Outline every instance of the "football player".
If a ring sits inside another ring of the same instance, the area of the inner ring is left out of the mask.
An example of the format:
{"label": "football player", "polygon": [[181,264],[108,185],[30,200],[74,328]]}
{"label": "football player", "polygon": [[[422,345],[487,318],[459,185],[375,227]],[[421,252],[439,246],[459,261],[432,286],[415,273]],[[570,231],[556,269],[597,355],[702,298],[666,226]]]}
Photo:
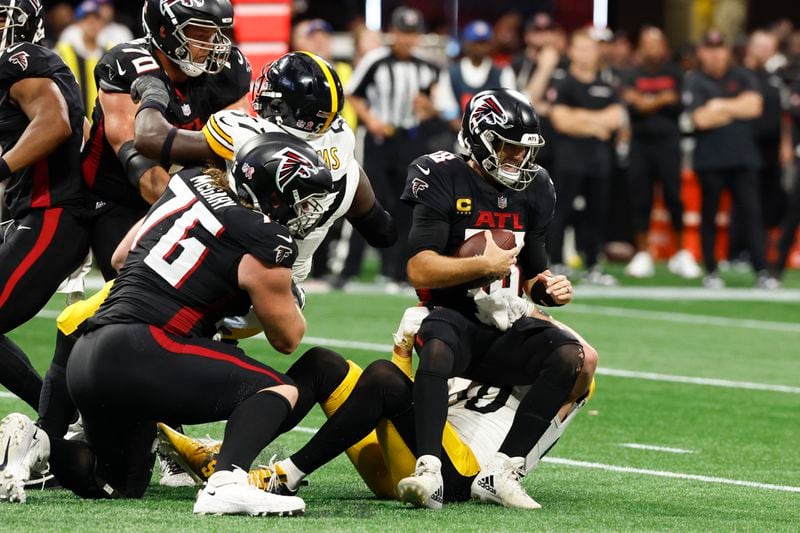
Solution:
{"label": "football player", "polygon": [[61,484],[86,498],[142,497],[151,477],[157,419],[185,424],[229,420],[215,472],[197,498],[194,513],[265,515],[303,513],[305,506],[301,498],[273,496],[249,486],[245,469],[274,437],[291,412],[298,393],[292,379],[247,356],[239,347],[211,340],[221,317],[242,312],[252,305],[271,345],[287,355],[297,347],[307,326],[294,294],[291,267],[297,253],[295,235],[313,230],[325,214],[319,203],[332,190],[332,179],[324,163],[306,143],[283,133],[266,133],[253,138],[241,148],[228,183],[224,172],[197,168],[181,171],[170,180],[167,191],[128,235],[134,242],[127,261],[111,292],[74,347],[67,367],[69,390],[84,419],[89,444],[49,438],[22,414],[9,415],[0,428],[0,442],[7,441],[5,474],[13,477],[0,484],[7,498],[23,499],[20,481],[26,479],[30,469],[49,459]]}
{"label": "football player", "polygon": [[35,316],[57,289],[60,282],[81,264],[89,249],[89,230],[83,213],[84,192],[81,180],[79,155],[83,138],[83,105],[80,90],[70,70],[54,52],[37,44],[44,36],[42,4],[37,0],[0,0],[0,155],[0,181],[6,185],[5,197],[12,219],[0,225],[0,382],[36,410],[39,403],[42,380],[20,348],[5,335]]}
{"label": "football player", "polygon": [[[400,499],[420,507],[441,508],[443,492],[451,491],[442,481],[442,433],[447,417],[448,378],[459,377],[498,386],[529,386],[516,409],[514,419],[494,457],[472,481],[472,496],[511,507],[531,509],[539,507],[518,482],[532,444],[540,439],[561,407],[587,393],[597,360],[585,352],[578,337],[547,320],[530,316],[529,302],[515,299],[523,292],[539,305],[563,305],[572,300],[572,285],[565,276],[550,276],[544,241],[545,228],[552,217],[556,200],[553,184],[546,170],[534,163],[537,152],[544,143],[540,135],[538,116],[527,98],[513,90],[498,89],[479,92],[467,104],[458,138],[467,155],[463,158],[444,151],[423,156],[411,163],[403,199],[413,206],[413,222],[409,242],[408,275],[424,306],[431,308],[415,339],[419,360],[413,387],[414,417],[417,462],[414,474],[401,480],[397,488]],[[506,251],[496,245],[488,231],[483,255],[468,258],[452,257],[467,237],[491,228],[513,231],[518,247]],[[486,289],[468,290],[469,283],[486,276],[500,278]]]}
{"label": "football player", "polygon": [[141,107],[136,119],[136,148],[144,155],[187,163],[221,159],[229,165],[241,145],[255,134],[271,131],[284,131],[308,142],[321,156],[332,173],[336,190],[330,198],[326,220],[311,234],[302,236],[298,243],[299,255],[294,268],[295,280],[304,281],[311,269],[311,259],[334,222],[344,215],[371,245],[380,249],[393,245],[397,238],[397,231],[390,215],[376,199],[369,180],[355,159],[355,135],[340,114],[344,101],[342,86],[336,71],[323,59],[309,52],[293,52],[285,55],[263,69],[253,91],[253,106],[256,116],[236,111],[223,111],[213,114],[201,132],[178,131],[165,120],[163,113],[167,99],[166,87],[160,79],[148,76],[142,77],[134,83],[133,96],[141,98]]}
{"label": "football player", "polygon": [[134,124],[137,107],[130,98],[131,84],[139,77],[146,74],[160,78],[167,88],[168,100],[163,111],[170,123],[178,129],[200,130],[212,113],[224,109],[247,109],[247,96],[251,80],[251,69],[246,59],[224,34],[233,25],[233,9],[229,0],[206,0],[202,3],[171,0],[145,0],[142,20],[146,37],[116,46],[105,54],[95,69],[98,93],[91,132],[82,152],[82,171],[85,182],[99,198],[93,228],[92,243],[97,263],[107,281],[117,276],[110,262],[113,251],[133,224],[140,218],[165,189],[171,160],[146,158],[136,150]]}
{"label": "football player", "polygon": [[[399,481],[413,472],[415,467],[414,407],[410,377],[402,367],[384,360],[371,363],[364,372],[354,363],[327,349],[316,347],[305,353],[287,372],[298,386],[298,401],[290,419],[282,429],[287,431],[306,414],[317,401],[329,419],[302,449],[287,459],[250,472],[250,483],[260,488],[283,494],[295,494],[306,476],[345,451],[372,492],[379,498],[392,499],[397,497],[395,490]],[[520,402],[529,387],[495,387],[458,378],[450,382],[448,414],[442,441],[445,452],[443,473],[448,491],[443,495],[446,501],[464,501],[471,497],[471,484],[483,465],[490,464],[511,426]],[[189,438],[162,424],[159,437],[171,455],[201,482],[214,472],[218,450],[217,445]],[[556,442],[591,396],[587,393],[576,401],[564,404],[538,442],[532,440],[523,475],[531,471]],[[410,359],[415,333],[429,312],[424,306],[406,310],[395,337],[393,361],[397,363],[397,355]],[[536,316],[566,328],[538,310]],[[581,339],[586,352],[594,352],[593,348]]]}

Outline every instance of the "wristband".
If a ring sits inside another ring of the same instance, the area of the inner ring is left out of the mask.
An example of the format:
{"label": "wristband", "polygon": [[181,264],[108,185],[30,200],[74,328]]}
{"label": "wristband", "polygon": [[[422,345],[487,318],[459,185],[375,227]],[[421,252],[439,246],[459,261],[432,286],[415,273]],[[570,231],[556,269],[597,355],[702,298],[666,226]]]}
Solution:
{"label": "wristband", "polygon": [[4,181],[9,178],[10,178],[13,173],[5,160],[0,156],[0,182]]}
{"label": "wristband", "polygon": [[161,153],[160,164],[166,171],[170,168],[172,164],[171,159],[171,152],[174,141],[176,136],[178,132],[178,128],[174,127],[170,129],[162,146]]}

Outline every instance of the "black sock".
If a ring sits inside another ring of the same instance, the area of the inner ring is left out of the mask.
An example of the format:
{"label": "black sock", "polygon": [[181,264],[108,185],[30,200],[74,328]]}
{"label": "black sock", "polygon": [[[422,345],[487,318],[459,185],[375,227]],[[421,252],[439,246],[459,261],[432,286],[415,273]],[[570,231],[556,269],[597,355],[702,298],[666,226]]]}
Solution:
{"label": "black sock", "polygon": [[291,411],[291,404],[282,396],[272,391],[264,391],[256,394],[247,399],[237,407],[231,415],[226,426],[223,442],[217,461],[216,471],[232,470],[235,466],[247,471],[257,456],[276,436],[279,428]]}
{"label": "black sock", "polygon": [[454,354],[448,345],[438,339],[431,339],[425,343],[420,354],[420,360],[419,367],[415,375],[413,393],[414,405],[420,407],[415,409],[415,427],[417,442],[417,457],[424,455],[432,455],[441,458],[442,446],[442,436],[447,417],[448,403],[448,390],[447,381],[452,376],[455,360]]}
{"label": "black sock", "polygon": [[54,357],[43,383],[38,412],[39,416],[38,425],[47,432],[51,439],[55,437],[63,437],[69,426],[76,418],[76,410],[69,394],[66,382],[66,365],[75,340],[72,336],[67,336],[58,330],[56,340]]}
{"label": "black sock", "polygon": [[529,390],[520,402],[510,429],[498,451],[510,457],[525,457],[548,428],[551,422],[568,398],[582,367],[583,361],[583,352],[579,345],[564,345],[555,349],[543,363],[542,371]]}
{"label": "black sock", "polygon": [[0,383],[13,393],[19,397],[34,409],[38,410],[39,401],[42,385],[42,379],[33,367],[25,353],[10,339],[4,335],[0,335]]}
{"label": "black sock", "polygon": [[387,360],[378,360],[369,365],[360,377],[347,399],[305,446],[290,457],[293,463],[305,474],[309,474],[336,457],[368,435],[378,424],[381,419],[392,417],[411,408],[411,382],[394,364]]}
{"label": "black sock", "polygon": [[281,428],[282,433],[288,431],[299,423],[317,403],[321,403],[328,399],[345,378],[350,368],[346,360],[336,352],[320,347],[314,347],[302,355],[289,369],[286,373],[294,382],[298,389],[298,399],[294,407]]}

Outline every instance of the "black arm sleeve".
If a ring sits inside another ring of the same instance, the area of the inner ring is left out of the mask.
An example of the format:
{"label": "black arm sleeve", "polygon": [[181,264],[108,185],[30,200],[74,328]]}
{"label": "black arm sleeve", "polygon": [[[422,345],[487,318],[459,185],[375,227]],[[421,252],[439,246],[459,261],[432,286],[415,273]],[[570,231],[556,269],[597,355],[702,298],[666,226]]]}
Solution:
{"label": "black arm sleeve", "polygon": [[545,228],[539,228],[526,234],[525,245],[521,251],[518,260],[518,264],[522,272],[524,279],[530,279],[542,272],[548,267],[549,260],[545,245]]}
{"label": "black arm sleeve", "polygon": [[409,258],[424,250],[431,250],[441,254],[445,251],[449,237],[450,225],[447,217],[437,210],[423,204],[416,204],[413,210],[412,227],[408,237],[408,242]]}
{"label": "black arm sleeve", "polygon": [[397,241],[398,235],[396,224],[391,216],[376,199],[371,209],[364,215],[358,218],[353,219],[349,219],[354,228],[363,236],[369,245],[378,248],[387,248],[393,245]]}

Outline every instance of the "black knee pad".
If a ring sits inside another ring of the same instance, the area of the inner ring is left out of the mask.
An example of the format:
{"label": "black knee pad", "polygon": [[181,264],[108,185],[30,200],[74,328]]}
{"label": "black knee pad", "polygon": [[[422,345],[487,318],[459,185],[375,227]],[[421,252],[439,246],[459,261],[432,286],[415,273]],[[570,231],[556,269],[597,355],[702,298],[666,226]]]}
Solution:
{"label": "black knee pad", "polygon": [[556,348],[549,356],[545,364],[551,379],[557,382],[564,387],[572,387],[581,371],[583,367],[584,359],[583,347],[579,344],[565,344]]}
{"label": "black knee pad", "polygon": [[460,344],[465,332],[469,326],[468,320],[459,312],[445,308],[440,308],[431,312],[423,321],[417,335],[417,351],[419,353],[427,342],[434,339],[439,339],[444,343],[454,352],[458,352],[460,348]]}
{"label": "black knee pad", "polygon": [[295,380],[299,380],[305,377],[313,378],[326,374],[334,375],[339,377],[339,381],[345,377],[349,369],[349,366],[346,360],[337,352],[321,347],[313,347],[305,352],[290,368],[287,372],[288,376]]}

